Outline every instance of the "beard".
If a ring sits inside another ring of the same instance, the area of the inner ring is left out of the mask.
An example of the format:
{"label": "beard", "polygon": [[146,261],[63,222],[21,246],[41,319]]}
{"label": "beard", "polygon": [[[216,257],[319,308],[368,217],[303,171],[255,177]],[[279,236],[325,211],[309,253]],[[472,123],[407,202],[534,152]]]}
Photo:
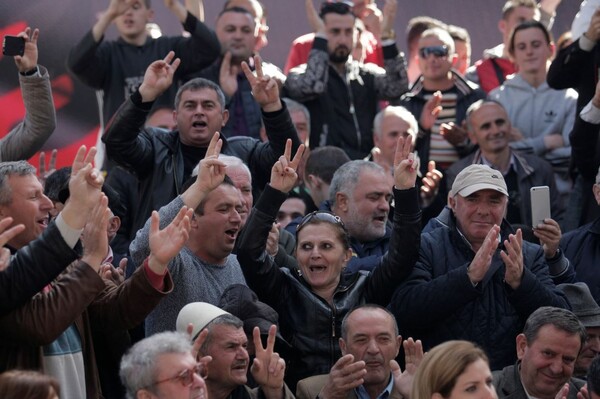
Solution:
{"label": "beard", "polygon": [[333,63],[344,63],[348,60],[350,53],[350,49],[345,46],[342,45],[335,48],[334,51],[329,54],[329,60]]}

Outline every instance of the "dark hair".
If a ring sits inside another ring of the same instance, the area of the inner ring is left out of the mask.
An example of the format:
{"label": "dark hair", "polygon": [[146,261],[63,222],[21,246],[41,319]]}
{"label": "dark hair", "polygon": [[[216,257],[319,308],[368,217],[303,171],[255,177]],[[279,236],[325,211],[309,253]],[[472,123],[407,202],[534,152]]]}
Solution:
{"label": "dark hair", "polygon": [[340,217],[335,215],[331,212],[325,211],[314,211],[304,216],[300,222],[296,227],[296,249],[300,244],[298,237],[299,232],[307,225],[320,225],[324,224],[332,226],[335,228],[337,238],[342,244],[345,250],[351,249],[350,236],[345,226]]}
{"label": "dark hair", "polygon": [[406,32],[407,47],[410,55],[412,49],[416,47],[422,33],[427,30],[436,27],[446,29],[446,24],[439,20],[428,16],[417,16],[409,20],[407,25]]}
{"label": "dark hair", "polygon": [[26,370],[12,370],[0,374],[0,397],[4,399],[47,399],[51,388],[60,396],[60,387],[58,381],[54,378],[36,371]]}
{"label": "dark hair", "polygon": [[[219,86],[215,83],[207,79],[201,78],[194,78],[181,86],[177,91],[175,98],[174,104],[174,108],[177,110],[180,102],[182,93],[189,90],[192,91],[200,90],[205,88],[214,90],[216,92],[218,100],[223,112],[225,109],[226,103],[225,96],[223,92]],[[245,14],[248,12],[244,10]]]}
{"label": "dark hair", "polygon": [[65,202],[60,200],[62,197],[61,192],[66,189],[68,190],[68,184],[70,179],[71,171],[71,167],[64,167],[57,170],[46,178],[44,185],[44,194],[51,200],[55,202]]}
{"label": "dark hair", "polygon": [[587,379],[588,391],[597,395],[600,395],[600,356],[596,356],[588,369],[587,375]]}
{"label": "dark hair", "polygon": [[336,170],[342,165],[351,160],[346,153],[338,147],[330,146],[321,146],[311,151],[306,161],[304,173],[306,177],[311,174],[317,176],[322,179],[325,183],[330,184]]}
{"label": "dark hair", "polygon": [[514,27],[510,34],[509,45],[508,51],[510,55],[514,55],[514,49],[515,45],[514,41],[517,32],[528,29],[535,28],[541,30],[545,37],[547,45],[552,42],[552,38],[550,33],[547,29],[541,22],[534,20],[528,20],[530,21],[525,21],[521,23]]}
{"label": "dark hair", "polygon": [[539,308],[528,317],[523,330],[528,345],[531,345],[536,339],[540,329],[547,325],[551,325],[560,330],[573,335],[579,335],[581,346],[586,342],[587,338],[586,329],[576,315],[572,312],[568,310],[560,308],[546,306]]}
{"label": "dark hair", "polygon": [[340,15],[350,15],[354,16],[352,10],[352,6],[345,2],[324,2],[321,6],[319,16],[323,20],[326,14],[334,13]]}

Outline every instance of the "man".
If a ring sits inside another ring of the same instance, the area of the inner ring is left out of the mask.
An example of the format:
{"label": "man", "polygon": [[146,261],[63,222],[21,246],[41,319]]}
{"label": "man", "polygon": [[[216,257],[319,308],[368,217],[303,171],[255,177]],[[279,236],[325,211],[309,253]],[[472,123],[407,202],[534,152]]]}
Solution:
{"label": "man", "polygon": [[[204,156],[208,145],[214,133],[220,131],[229,118],[229,113],[225,108],[225,98],[218,85],[204,79],[194,79],[181,86],[176,97],[174,115],[178,128],[167,133],[159,129],[142,128],[146,116],[154,100],[171,85],[174,73],[179,63],[172,52],[164,59],[150,64],[141,87],[126,101],[113,120],[102,139],[106,146],[108,156],[127,169],[135,173],[140,180],[140,201],[132,227],[134,232],[141,228],[153,210],[165,205],[182,192],[182,186],[198,163]],[[295,149],[300,144],[288,113],[279,98],[277,84],[271,79],[264,79],[261,67],[257,67],[257,77],[247,68],[245,74],[253,89],[254,97],[263,109],[263,119],[269,140],[268,144],[249,138],[238,138],[230,142],[223,136],[223,153],[240,157],[250,167],[257,192],[268,182],[270,168],[284,150],[286,139],[291,138]],[[260,59],[256,58],[258,66]]]}
{"label": "man", "polygon": [[471,64],[471,38],[466,28],[454,25],[448,25],[447,29],[454,41],[455,49],[457,55],[457,59],[454,68],[459,72],[461,76],[464,76]]}
{"label": "man", "polygon": [[[150,236],[151,254],[133,277],[119,287],[100,277],[99,271],[108,251],[107,233],[108,223],[107,198],[101,194],[102,176],[89,163],[96,153],[94,149],[84,158],[84,149],[80,149],[74,162],[69,186],[70,198],[54,223],[48,226],[48,212],[52,202],[42,194],[42,188],[31,166],[23,162],[19,165],[2,164],[4,178],[3,197],[8,199],[0,207],[0,216],[25,224],[25,230],[8,243],[12,249],[22,248],[36,238],[55,225],[66,232],[62,241],[55,238],[48,242],[57,253],[42,258],[32,257],[29,264],[60,262],[63,256],[71,258],[62,265],[69,268],[52,283],[23,306],[0,319],[2,342],[2,371],[13,368],[37,369],[51,375],[60,381],[61,390],[65,397],[102,398],[93,344],[92,332],[125,330],[138,324],[172,287],[172,282],[167,273],[166,264],[183,244],[189,228],[189,218],[183,210],[173,223],[162,231],[158,230],[158,218],[154,219]],[[81,236],[84,249],[82,259],[69,265],[79,255],[73,249]]]}
{"label": "man", "polygon": [[262,49],[268,45],[267,32],[268,34],[269,27],[267,23],[267,10],[263,4],[257,0],[226,0],[224,5],[223,10],[235,7],[239,7],[246,10],[251,14],[255,21],[257,33],[254,46],[254,50],[257,54]]}
{"label": "man", "polygon": [[[577,277],[577,281],[585,282],[589,288],[596,302],[600,304],[600,279],[596,271],[596,266],[600,260],[600,218],[591,222],[565,234],[561,239],[560,246],[565,255],[572,263]],[[592,188],[595,201],[600,206],[600,167]]]}
{"label": "man", "polygon": [[[546,186],[550,187],[551,216],[554,221],[561,223],[565,212],[556,185],[552,168],[547,162],[534,155],[520,153],[512,150],[510,145],[512,126],[511,121],[502,105],[494,101],[482,100],[473,104],[467,111],[467,128],[471,142],[480,146],[477,151],[461,160],[451,167],[446,174],[448,188],[452,185],[458,173],[467,166],[473,164],[481,164],[488,165],[502,174],[507,185],[509,194],[507,213],[505,217],[509,223],[523,227],[528,239],[534,239],[530,236],[536,232],[530,229],[531,223],[530,188],[537,186]],[[554,239],[561,239],[560,235]],[[554,255],[548,252],[549,257]]]}
{"label": "man", "polygon": [[314,376],[302,380],[297,384],[296,398],[301,399],[313,399],[317,397],[324,399],[347,398],[366,398],[395,397],[399,394],[409,398],[411,386],[407,381],[413,375],[423,355],[419,342],[415,344],[411,339],[405,343],[406,371],[402,374],[398,365],[394,359],[398,356],[402,338],[398,333],[398,329],[394,316],[386,309],[377,305],[365,304],[358,307],[346,314],[342,322],[342,336],[339,340],[342,356],[336,363],[329,374]]}
{"label": "man", "polygon": [[458,74],[452,68],[456,60],[454,41],[446,30],[439,28],[433,28],[423,32],[418,42],[419,64],[422,74],[412,87],[410,92],[403,96],[399,103],[410,111],[419,122],[419,130],[418,137],[415,147],[421,159],[421,172],[424,176],[427,172],[428,163],[431,159],[436,162],[436,167],[443,173],[455,162],[470,152],[471,148],[467,135],[461,125],[465,117],[467,108],[474,102],[485,97],[484,93],[475,85],[466,81]]}
{"label": "man", "polygon": [[207,371],[207,365],[197,362],[192,353],[192,347],[187,336],[181,333],[171,332],[164,332],[144,339],[133,346],[123,357],[121,361],[120,372],[121,380],[126,388],[127,398],[144,399],[200,398],[207,399],[205,376]]}
{"label": "man", "polygon": [[584,381],[572,378],[575,362],[582,347],[586,340],[585,328],[573,313],[568,310],[550,307],[542,307],[530,315],[526,322],[522,333],[516,337],[517,355],[518,359],[517,364],[505,367],[500,371],[493,371],[494,385],[499,398],[524,399],[532,397],[543,399],[553,399],[564,395],[564,385],[569,383],[567,399],[576,399],[580,388],[584,385]]}
{"label": "man", "polygon": [[193,324],[192,337],[197,337],[200,332],[205,335],[205,339],[200,348],[199,355],[204,356],[211,356],[212,360],[209,364],[209,369],[205,380],[209,399],[230,399],[234,398],[247,399],[290,399],[294,397],[284,383],[285,363],[274,350],[276,326],[272,325],[269,331],[266,348],[261,341],[258,327],[254,327],[253,336],[253,345],[255,349],[255,357],[250,370],[258,388],[250,389],[247,385],[247,373],[250,362],[249,355],[247,350],[248,340],[243,328],[244,324],[239,318],[215,306],[205,303],[194,302],[189,304],[181,310],[177,318],[177,330],[182,332],[187,330],[189,323]]}
{"label": "man", "polygon": [[558,286],[564,293],[571,306],[571,309],[585,328],[586,332],[587,338],[583,345],[575,363],[573,374],[576,377],[585,379],[592,361],[600,354],[600,308],[594,299],[587,284],[581,282],[571,284],[562,284]]}
{"label": "man", "polygon": [[[209,164],[216,168],[225,168],[224,163],[218,160],[218,151],[217,147],[218,134],[215,134],[208,148],[206,158],[201,161],[198,175],[191,185],[179,196],[158,211],[164,223],[173,220],[183,207],[194,209],[189,236],[183,249],[173,257],[168,266],[175,285],[174,291],[147,316],[145,324],[146,337],[158,332],[174,329],[177,315],[186,304],[199,301],[218,304],[223,291],[232,284],[245,284],[245,280],[236,256],[232,252],[242,221],[240,214],[243,209],[241,194],[230,179],[223,175],[216,179],[209,169]],[[129,248],[135,264],[147,257],[150,250],[148,238],[152,221],[150,219],[139,232]]]}
{"label": "man", "polygon": [[503,105],[513,126],[511,134],[511,147],[521,152],[532,153],[544,158],[552,165],[558,190],[560,194],[563,207],[567,206],[569,196],[572,190],[572,182],[569,170],[571,152],[569,134],[574,125],[577,95],[573,89],[561,90],[552,89],[546,82],[548,63],[555,51],[548,31],[542,23],[533,20],[524,22],[514,27],[508,43],[508,51],[518,70],[500,86],[489,93],[489,98],[497,101]]}
{"label": "man", "polygon": [[447,29],[447,25],[440,20],[427,16],[418,16],[410,19],[407,24],[406,31],[406,41],[408,51],[407,68],[407,73],[410,85],[411,87],[420,76],[421,72],[419,62],[419,49],[418,42],[423,32],[435,27],[443,29]]}
{"label": "man", "polygon": [[15,56],[14,60],[19,74],[19,81],[25,109],[25,120],[17,125],[0,140],[0,161],[15,161],[32,157],[42,146],[54,131],[56,124],[56,117],[48,72],[46,68],[37,64],[38,58],[37,42],[40,30],[27,27],[24,31],[17,35],[24,40],[24,54],[20,56]]}
{"label": "man", "polygon": [[465,339],[476,343],[484,349],[489,356],[491,369],[498,369],[514,363],[514,344],[512,340],[522,328],[522,322],[539,306],[569,307],[567,301],[551,280],[542,248],[523,240],[521,230],[513,231],[503,219],[508,206],[509,194],[505,181],[499,172],[485,165],[474,164],[463,169],[455,179],[448,197],[449,213],[446,225],[422,234],[419,258],[412,273],[397,290],[391,302],[391,308],[404,335],[421,337],[425,350],[450,339]]}
{"label": "man", "polygon": [[319,27],[307,63],[291,70],[286,81],[285,88],[288,97],[303,103],[311,113],[310,148],[327,145],[341,147],[351,159],[362,159],[367,155],[373,146],[371,134],[373,119],[378,109],[378,100],[390,100],[399,96],[407,90],[407,79],[403,56],[399,53],[394,38],[382,41],[386,70],[371,64],[364,64],[352,59],[350,55],[356,44],[356,19],[347,3],[324,3],[320,13]]}
{"label": "man", "polygon": [[[221,45],[222,57],[217,58],[210,66],[192,75],[192,77],[199,77],[207,79],[219,85],[225,94],[227,101],[227,109],[231,116],[220,131],[225,137],[240,136],[248,136],[260,140],[261,118],[261,104],[256,101],[252,94],[252,87],[241,68],[241,63],[246,62],[254,68],[253,61],[254,48],[259,32],[256,22],[251,13],[244,8],[236,7],[228,7],[219,14],[216,24],[216,33]],[[263,62],[262,67],[266,75],[271,76],[281,86],[285,80],[285,76],[274,65]]]}
{"label": "man", "polygon": [[277,217],[277,222],[283,230],[293,219],[301,218],[306,215],[306,204],[301,198],[297,197],[288,197],[282,204],[278,212]]}
{"label": "man", "polygon": [[502,17],[498,23],[498,29],[502,35],[503,42],[493,48],[484,50],[483,59],[478,60],[467,72],[466,77],[471,81],[480,85],[482,89],[487,93],[502,84],[508,75],[515,73],[517,69],[515,65],[511,59],[508,51],[510,35],[515,26],[523,22],[531,20],[537,20],[541,22],[550,30],[552,26],[556,9],[560,2],[555,0],[541,0],[538,7],[535,0],[507,0],[502,9]]}
{"label": "man", "polygon": [[[85,84],[93,89],[102,91],[100,122],[103,127],[117,110],[121,103],[137,90],[143,79],[143,71],[155,60],[164,57],[171,49],[183,60],[182,67],[177,74],[178,79],[209,64],[218,56],[220,48],[217,38],[211,30],[185,9],[179,0],[165,1],[166,5],[182,24],[184,29],[192,35],[188,38],[181,36],[152,38],[146,29],[146,24],[152,20],[154,13],[150,5],[150,0],[111,0],[108,6],[89,32],[72,48],[68,56],[67,63],[69,70]],[[174,85],[156,102],[160,105],[171,105],[177,89]],[[120,38],[115,41],[104,41],[104,33],[114,21]]]}

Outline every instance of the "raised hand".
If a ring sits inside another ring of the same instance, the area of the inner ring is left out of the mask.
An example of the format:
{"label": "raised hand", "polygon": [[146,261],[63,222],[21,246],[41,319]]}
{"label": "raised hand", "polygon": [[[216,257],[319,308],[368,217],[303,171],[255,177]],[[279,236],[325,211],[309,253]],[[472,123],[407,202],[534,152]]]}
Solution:
{"label": "raised hand", "polygon": [[256,382],[263,391],[268,399],[277,399],[283,397],[283,390],[284,382],[283,378],[285,373],[285,361],[274,350],[277,329],[277,325],[272,325],[269,330],[266,347],[263,347],[260,336],[260,331],[258,327],[254,327],[253,334],[253,340],[255,348],[255,358],[251,367],[251,372]]}
{"label": "raised hand", "polygon": [[106,14],[112,19],[113,19],[123,14],[134,4],[135,0],[111,0],[107,9]]}
{"label": "raised hand", "polygon": [[421,113],[419,123],[422,128],[429,130],[433,127],[442,109],[441,103],[442,99],[442,95],[440,91],[436,91],[433,95],[425,104]]}
{"label": "raised hand", "polygon": [[453,121],[449,123],[444,123],[440,125],[440,133],[448,142],[454,146],[464,145],[468,137],[466,129],[454,123]]}
{"label": "raised hand", "polygon": [[562,235],[560,227],[558,223],[554,220],[549,218],[544,220],[544,223],[534,226],[533,233],[539,240],[542,247],[544,251],[545,257],[549,259],[555,256],[558,249],[560,240]]}
{"label": "raised hand", "polygon": [[222,141],[218,132],[216,132],[211,139],[204,159],[200,161],[196,180],[197,188],[206,194],[217,187],[223,182],[226,172],[226,168],[225,164],[218,160],[219,155],[222,147]]}
{"label": "raised hand", "polygon": [[47,168],[46,167],[46,154],[44,151],[40,151],[39,159],[38,178],[42,185],[44,185],[46,180],[50,175],[56,171],[57,150],[53,149],[51,153]]}
{"label": "raised hand", "polygon": [[325,34],[325,29],[324,24],[317,11],[313,4],[313,0],[305,0],[305,8],[309,25],[315,33],[323,35]]}
{"label": "raised hand", "polygon": [[146,70],[143,81],[139,88],[139,91],[142,97],[142,102],[148,102],[153,101],[171,86],[175,72],[180,64],[180,59],[175,57],[175,53],[171,50],[163,60],[158,60],[151,63]]}
{"label": "raised hand", "polygon": [[19,234],[25,230],[25,226],[23,224],[19,224],[7,229],[7,227],[11,225],[13,221],[13,217],[6,217],[0,220],[0,246],[1,250],[0,255],[0,271],[4,270],[9,266],[10,262],[10,258],[11,254],[9,249],[4,247],[6,244]]}
{"label": "raised hand", "polygon": [[185,6],[178,0],[163,0],[165,5],[182,23],[186,21],[185,20],[187,16],[187,11]]}
{"label": "raised hand", "polygon": [[382,34],[386,34],[392,31],[394,26],[394,22],[396,17],[397,11],[397,0],[386,0],[383,9],[383,13],[382,11],[383,16],[381,26],[381,30]]}
{"label": "raised hand", "polygon": [[252,94],[257,102],[265,112],[271,112],[276,111],[282,108],[277,81],[269,76],[264,75],[262,68],[262,59],[257,55],[254,56],[254,61],[256,72],[256,76],[254,75],[245,61],[244,60],[241,64],[242,69],[246,77],[252,88]]}
{"label": "raised hand", "polygon": [[284,155],[280,156],[279,160],[272,166],[270,185],[274,188],[282,192],[287,193],[294,187],[298,178],[297,169],[302,157],[304,150],[304,144],[300,145],[293,159],[290,160],[291,156],[292,140],[288,139],[285,146]]}
{"label": "raised hand", "polygon": [[505,277],[505,281],[512,289],[516,289],[520,286],[522,278],[524,266],[523,264],[522,243],[523,242],[521,229],[518,229],[516,234],[510,234],[509,239],[504,241],[504,245],[507,251],[501,251],[501,256],[506,268]]}
{"label": "raised hand", "polygon": [[346,354],[339,359],[334,365],[330,371],[327,381],[318,396],[322,399],[345,399],[350,391],[363,384],[366,373],[367,375],[366,364],[363,360],[354,362],[354,356],[350,354]]}
{"label": "raised hand", "polygon": [[219,84],[222,90],[227,97],[232,97],[238,89],[237,76],[240,70],[238,65],[232,65],[231,63],[232,55],[230,51],[227,51],[223,57],[220,69],[219,76]]}
{"label": "raised hand", "polygon": [[420,189],[421,194],[422,198],[427,199],[433,199],[437,194],[439,190],[439,186],[441,181],[443,177],[443,173],[436,169],[436,165],[435,161],[428,161],[428,171],[422,179],[422,185]]}
{"label": "raised hand", "polygon": [[99,270],[99,275],[104,279],[110,280],[117,285],[119,285],[123,283],[125,279],[124,276],[124,269],[119,268],[115,268],[112,264],[108,263],[103,263]]}
{"label": "raised hand", "polygon": [[23,56],[18,55],[14,57],[15,63],[19,72],[27,72],[32,70],[37,66],[38,58],[38,51],[37,42],[39,34],[39,28],[32,31],[31,27],[27,27],[24,31],[19,33],[17,36],[25,39],[25,47]]}
{"label": "raised hand", "polygon": [[415,186],[417,174],[419,166],[414,153],[411,152],[412,146],[412,140],[409,136],[408,140],[401,136],[398,140],[394,160],[394,184],[397,189],[402,190],[411,188]]}
{"label": "raised hand", "polygon": [[[403,342],[405,354],[405,370],[403,373],[395,360],[391,360],[390,363],[391,371],[394,377],[394,386],[393,390],[403,397],[409,399],[415,374],[424,356],[422,344],[420,340],[415,341],[411,338],[409,338]],[[397,395],[392,394],[392,398]]]}
{"label": "raised hand", "polygon": [[168,226],[161,230],[159,228],[160,222],[160,218],[157,211],[152,211],[149,239],[150,257],[149,255],[148,265],[154,272],[160,275],[166,273],[167,267],[172,258],[178,254],[189,238],[190,222],[193,215],[193,209],[184,206]]}
{"label": "raised hand", "polygon": [[83,252],[82,260],[92,267],[98,273],[102,264],[108,253],[108,237],[107,232],[108,222],[110,215],[110,211],[108,208],[108,198],[102,193],[99,199],[89,215],[89,219],[85,226],[84,230],[81,237],[82,244],[84,249]]}
{"label": "raised hand", "polygon": [[498,225],[494,225],[489,231],[480,247],[477,251],[473,260],[467,270],[467,275],[472,283],[478,283],[482,281],[490,267],[493,256],[499,244],[498,236],[500,232],[500,228]]}
{"label": "raised hand", "polygon": [[267,239],[266,248],[267,253],[273,257],[277,255],[279,248],[279,223],[273,223]]}

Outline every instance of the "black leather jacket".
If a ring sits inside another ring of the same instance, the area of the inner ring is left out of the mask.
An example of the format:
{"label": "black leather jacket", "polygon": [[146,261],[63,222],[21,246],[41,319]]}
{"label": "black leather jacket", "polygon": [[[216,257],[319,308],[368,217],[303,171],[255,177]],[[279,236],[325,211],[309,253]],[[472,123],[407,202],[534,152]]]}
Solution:
{"label": "black leather jacket", "polygon": [[[143,128],[149,109],[135,105],[130,98],[120,107],[102,139],[106,146],[108,158],[115,161],[121,166],[135,174],[140,180],[140,201],[132,226],[133,235],[142,227],[152,212],[167,204],[182,192],[181,188],[184,182],[184,163],[178,131],[168,131],[158,128]],[[300,144],[297,134],[286,107],[283,102],[283,110],[262,114],[269,142],[264,143],[248,137],[237,137],[229,140],[224,137],[221,153],[238,157],[250,168],[254,187],[263,187],[269,180],[271,167],[284,152],[286,139],[292,139],[293,147],[292,152],[296,151]],[[199,152],[205,153],[207,148],[198,148]],[[254,191],[255,199],[261,193]]]}
{"label": "black leather jacket", "polygon": [[341,322],[346,313],[359,304],[372,303],[387,306],[395,289],[411,272],[417,259],[420,242],[421,220],[416,189],[394,190],[396,205],[394,217],[394,226],[388,252],[381,259],[380,265],[371,272],[342,273],[339,284],[333,296],[333,306],[313,292],[298,269],[278,268],[264,250],[269,230],[281,204],[287,195],[267,186],[248,219],[244,232],[239,238],[238,258],[248,284],[257,294],[260,299],[275,308],[279,314],[280,329],[283,336],[293,347],[291,359],[287,359],[286,381],[293,390],[299,379],[319,374],[327,374],[341,355],[338,342],[341,332]]}

